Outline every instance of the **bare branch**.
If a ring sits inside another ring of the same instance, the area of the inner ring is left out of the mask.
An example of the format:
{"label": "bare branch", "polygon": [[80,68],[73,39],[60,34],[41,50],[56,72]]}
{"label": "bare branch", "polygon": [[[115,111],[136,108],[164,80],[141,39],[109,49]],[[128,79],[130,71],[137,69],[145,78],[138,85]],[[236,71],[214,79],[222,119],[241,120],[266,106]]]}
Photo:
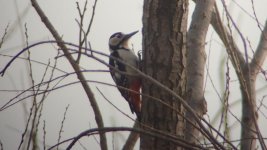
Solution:
{"label": "bare branch", "polygon": [[254,55],[250,64],[250,67],[252,75],[256,75],[259,71],[260,69],[261,71],[261,67],[263,63],[267,56],[267,20],[265,23],[265,26],[262,32],[258,46]]}
{"label": "bare branch", "polygon": [[46,123],[44,119],[43,122],[43,149],[46,150]]}
{"label": "bare branch", "polygon": [[[133,150],[134,147],[138,139],[139,139],[140,135],[138,132],[131,132],[122,149],[123,150]],[[137,121],[135,121],[133,128],[138,128],[139,126],[139,122]]]}
{"label": "bare branch", "polygon": [[[58,143],[59,143],[61,139],[61,134],[63,131],[63,126],[66,118],[66,114],[70,105],[68,104],[66,108],[65,109],[64,115],[63,116],[63,120],[61,122],[61,126],[59,132],[58,141],[57,139]],[[58,146],[57,145],[57,150],[58,150]]]}
{"label": "bare branch", "polygon": [[[180,101],[188,111],[192,113],[194,118],[195,118],[197,123],[202,130],[200,130],[203,134],[205,136],[210,140],[215,141],[217,140],[213,137],[213,136],[205,127],[201,122],[200,120],[203,120],[207,125],[208,123],[208,122],[204,120],[205,119],[201,117],[196,114],[194,109],[192,109],[190,105],[188,105],[186,101],[176,93],[159,82],[151,77],[145,74],[136,68],[135,68],[120,60],[116,60],[128,66],[135,71],[142,77],[147,80],[153,83],[157,86],[168,92],[177,99],[173,99]],[[42,42],[35,43],[26,48],[25,48],[12,58],[0,72],[2,75],[11,64],[18,56],[29,48],[39,45],[49,43],[59,43],[61,42],[53,41],[40,41]],[[25,91],[13,98],[6,104],[0,109],[0,111],[4,110],[5,108],[9,107],[14,104],[10,104],[8,107],[7,105],[13,100],[25,92]],[[91,51],[91,53],[94,53],[102,55],[107,57],[111,57],[110,56],[101,52],[89,49],[83,48],[87,51]],[[76,45],[71,43],[65,42],[62,41],[63,45],[64,45],[72,46],[77,48],[80,47]],[[108,66],[106,62],[95,57],[92,58]],[[92,57],[94,55],[90,55],[87,53],[83,53],[86,55],[88,55],[88,57]],[[74,73],[69,73],[65,75],[67,76],[78,72],[72,72]],[[224,138],[218,131],[214,130],[215,131],[224,139]],[[87,82],[90,80],[83,80],[83,82]],[[26,96],[28,97],[24,97],[23,100],[29,97],[31,96]],[[80,70],[79,73],[85,72]],[[52,80],[55,80],[59,78],[56,78]],[[53,81],[51,80],[47,81],[49,82]],[[72,53],[68,53],[69,55]],[[226,142],[230,142],[228,141],[226,140]],[[30,87],[28,90],[31,89]],[[53,89],[50,90],[54,90],[54,87]],[[77,82],[78,83],[82,81]],[[217,144],[219,144],[218,141]],[[117,58],[112,58],[115,59]],[[91,81],[94,82],[96,81]]]}
{"label": "bare branch", "polygon": [[245,59],[247,64],[249,63],[248,60],[248,53],[246,43],[246,41],[242,33],[237,26],[237,25],[234,21],[232,17],[229,12],[225,3],[225,0],[221,0],[225,11],[228,18],[229,18],[237,32],[239,34],[243,44],[245,53]]}
{"label": "bare branch", "polygon": [[82,34],[83,32],[84,34],[84,38],[85,40],[86,38],[85,34],[83,30],[83,23],[85,12],[86,12],[87,0],[85,2],[83,11],[81,11],[80,7],[78,2],[76,2],[77,7],[79,14],[80,18],[80,22],[79,24],[78,20],[76,20],[79,25],[79,47],[80,45],[78,56],[76,61],[78,65],[79,64],[81,56],[81,49],[82,51],[81,47],[83,46],[82,38]]}
{"label": "bare branch", "polygon": [[[215,6],[215,13],[212,18],[212,23],[214,28],[217,32],[224,44],[229,55],[238,77],[241,85],[241,90],[243,95],[243,99],[242,103],[243,106],[242,111],[243,109],[242,120],[242,131],[241,136],[247,136],[249,137],[254,136],[251,130],[247,127],[253,127],[255,130],[262,148],[266,150],[266,145],[265,145],[257,123],[257,118],[255,110],[255,91],[254,87],[255,83],[254,79],[255,79],[257,73],[254,72],[256,67],[252,68],[254,69],[252,73],[250,69],[251,66],[248,61],[248,58],[246,42],[243,35],[242,34],[237,26],[233,20],[226,7],[225,1],[223,0],[222,1],[223,5],[229,19],[230,19],[241,38],[243,42],[245,54],[245,60],[243,57],[241,53],[238,49],[238,48],[234,42],[233,38],[227,32],[227,31],[223,25],[219,15],[218,9],[216,3]],[[255,141],[251,142],[249,142],[252,145],[255,145]],[[247,148],[250,144],[246,145],[240,144]],[[250,124],[250,126],[248,126],[245,124]],[[242,141],[244,143],[248,143],[248,142]],[[247,119],[247,117],[249,118],[251,119]],[[253,150],[255,147],[253,146]],[[246,123],[243,122],[245,121]]]}
{"label": "bare branch", "polygon": [[[129,136],[122,149],[125,150],[132,150],[134,147],[137,140],[139,139],[140,135],[139,133],[135,132],[131,132]],[[96,87],[99,92],[104,98],[106,100],[114,107],[123,114],[129,118],[131,119],[133,118],[131,118],[117,107],[109,101],[99,89],[100,88]],[[134,124],[133,128],[137,128],[139,123],[139,122],[137,119]],[[116,87],[119,88],[121,87]]]}
{"label": "bare branch", "polygon": [[77,136],[71,139],[74,140],[69,145],[67,148],[67,150],[69,150],[73,147],[76,142],[84,136],[89,136],[93,134],[97,134],[99,132],[107,132],[124,131],[130,131],[139,133],[150,136],[159,138],[159,139],[163,140],[167,140],[168,142],[172,142],[178,145],[187,149],[193,149],[191,150],[200,149],[207,149],[203,147],[202,146],[190,143],[186,141],[181,138],[178,138],[165,133],[154,131],[154,132],[143,130],[138,128],[120,127],[106,127],[104,128],[90,129],[85,131],[81,133]]}
{"label": "bare branch", "polygon": [[254,0],[251,0],[251,4],[254,16],[256,23],[257,21],[258,28],[259,28],[261,32],[263,32],[262,27],[260,26],[262,26],[258,19],[257,15],[256,14],[254,3]]}
{"label": "bare branch", "polygon": [[9,24],[7,24],[6,29],[5,27],[4,33],[1,39],[0,44],[0,48],[1,48],[3,43],[4,43],[6,35],[7,35],[7,31],[9,27]]}
{"label": "bare branch", "polygon": [[[61,48],[69,62],[71,64],[77,75],[77,78],[80,80],[83,87],[85,91],[93,109],[95,114],[95,119],[97,124],[99,128],[103,128],[104,126],[102,116],[95,98],[94,95],[89,86],[85,81],[85,79],[84,75],[80,72],[80,68],[78,64],[77,65],[74,59],[69,52],[66,46],[67,45],[64,45],[63,41],[53,26],[50,22],[47,17],[42,10],[36,0],[31,0],[32,5],[35,9],[43,22],[46,26],[47,28],[56,40],[59,47]],[[107,150],[107,144],[106,137],[104,133],[100,133],[100,141],[101,149],[103,150]]]}
{"label": "bare branch", "polygon": [[237,71],[241,72],[240,68],[238,67],[242,66],[240,67],[244,66],[245,62],[245,61],[241,52],[237,46],[237,45],[233,39],[232,41],[232,37],[231,35],[227,30],[225,26],[223,24],[218,10],[216,2],[215,3],[215,8],[213,13],[212,14],[211,23],[214,29],[219,36],[222,41],[224,44],[232,62],[234,66]]}
{"label": "bare branch", "polygon": [[[99,0],[95,0],[93,7],[92,13],[89,25],[87,29],[85,37],[86,36],[88,36],[88,35],[90,32],[94,18],[96,9],[97,1]],[[85,38],[84,38],[83,42],[86,42],[85,40],[87,39]]]}
{"label": "bare branch", "polygon": [[1,150],[4,150],[4,147],[2,141],[0,139],[0,146]]}
{"label": "bare branch", "polygon": [[[196,112],[199,117],[201,117],[206,113],[207,109],[206,102],[204,96],[203,88],[204,82],[204,74],[206,58],[205,47],[205,41],[207,32],[210,22],[210,20],[215,0],[211,0],[209,1],[196,1],[196,5],[195,10],[192,16],[192,21],[188,32],[187,49],[188,49],[187,54],[187,78],[190,80],[187,80],[186,87],[187,102]],[[189,124],[186,124],[185,138],[192,143],[196,142],[193,137],[198,137],[199,131]],[[191,112],[187,111],[186,114],[186,118],[193,118]],[[224,147],[221,145],[216,145],[219,147]],[[192,121],[194,122],[195,117]]]}

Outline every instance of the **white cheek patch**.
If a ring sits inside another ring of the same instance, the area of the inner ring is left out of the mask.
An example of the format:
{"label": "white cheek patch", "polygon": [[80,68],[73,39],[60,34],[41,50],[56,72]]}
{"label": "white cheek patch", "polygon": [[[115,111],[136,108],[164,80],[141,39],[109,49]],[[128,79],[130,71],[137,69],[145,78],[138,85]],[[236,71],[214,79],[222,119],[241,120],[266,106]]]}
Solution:
{"label": "white cheek patch", "polygon": [[112,38],[111,40],[110,38],[109,45],[114,46],[115,46],[119,43],[119,39],[115,38]]}

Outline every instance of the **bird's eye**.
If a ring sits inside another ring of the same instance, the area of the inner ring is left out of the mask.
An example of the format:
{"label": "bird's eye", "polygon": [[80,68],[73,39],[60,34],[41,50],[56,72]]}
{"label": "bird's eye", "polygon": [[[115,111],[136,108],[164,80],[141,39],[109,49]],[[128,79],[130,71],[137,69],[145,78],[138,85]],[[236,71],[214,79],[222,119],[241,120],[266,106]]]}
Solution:
{"label": "bird's eye", "polygon": [[121,38],[122,34],[120,33],[119,32],[116,36],[117,38]]}

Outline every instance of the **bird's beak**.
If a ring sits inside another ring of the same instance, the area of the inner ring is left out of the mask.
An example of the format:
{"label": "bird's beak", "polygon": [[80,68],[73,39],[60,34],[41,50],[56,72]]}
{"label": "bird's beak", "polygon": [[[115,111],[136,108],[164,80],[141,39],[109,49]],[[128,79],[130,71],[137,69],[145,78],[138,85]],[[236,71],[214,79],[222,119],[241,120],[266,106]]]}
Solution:
{"label": "bird's beak", "polygon": [[133,36],[134,35],[138,32],[138,31],[138,30],[131,33],[125,35],[124,40],[126,40]]}

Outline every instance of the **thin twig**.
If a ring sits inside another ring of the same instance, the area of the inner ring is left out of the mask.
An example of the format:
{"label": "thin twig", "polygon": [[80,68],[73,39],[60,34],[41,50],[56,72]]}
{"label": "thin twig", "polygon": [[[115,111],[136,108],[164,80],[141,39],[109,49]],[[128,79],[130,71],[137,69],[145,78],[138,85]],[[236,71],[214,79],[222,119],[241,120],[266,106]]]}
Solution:
{"label": "thin twig", "polygon": [[[125,116],[126,116],[130,119],[134,121],[134,119],[130,117],[130,116],[125,113],[111,102],[103,93],[98,87],[96,87],[98,91],[105,100],[110,104],[117,110]],[[124,90],[130,91],[130,89],[126,89]],[[116,86],[119,88],[121,87]]]}
{"label": "thin twig", "polygon": [[174,138],[168,134],[159,133],[155,131],[153,132],[140,129],[136,128],[122,127],[105,127],[107,128],[102,128],[90,129],[83,132],[78,135],[77,137],[73,138],[73,140],[66,149],[69,150],[73,147],[76,142],[84,136],[89,136],[93,134],[95,134],[101,131],[103,132],[107,132],[124,131],[128,131],[137,132],[142,134],[147,135],[154,137],[156,137],[163,140],[168,140],[166,141],[172,142],[182,147],[189,149],[206,149],[200,146],[195,144],[189,143],[181,138],[172,139]]}
{"label": "thin twig", "polygon": [[[30,58],[30,61],[29,59],[24,57],[18,57],[20,56],[16,57],[16,59],[18,59],[27,60],[35,63],[40,65],[47,66],[47,64],[36,60]],[[62,73],[67,73],[67,72],[61,69],[56,67],[54,68],[54,67],[50,65],[47,67],[52,68],[58,71]],[[0,54],[0,56],[1,56],[12,58],[16,56],[5,54]]]}
{"label": "thin twig", "polygon": [[6,34],[7,36],[7,31],[9,27],[9,24],[7,24],[6,29],[5,27],[4,33],[1,39],[0,44],[0,48],[1,48],[5,40]]}
{"label": "thin twig", "polygon": [[[52,91],[53,90],[55,90],[55,88],[58,84],[61,81],[68,76],[76,74],[76,72],[72,72],[70,73],[56,77],[56,78],[46,81],[42,83],[37,84],[25,90],[22,90],[22,92],[18,94],[14,97],[11,99],[0,108],[0,111],[2,111],[15,104],[16,103],[20,102],[19,101],[12,103],[14,104],[9,104],[20,96],[24,94],[29,91],[33,91],[31,89],[38,86],[48,84],[50,84],[48,83],[56,80],[60,80],[56,85],[49,90],[40,90],[41,92],[36,94],[41,94]],[[110,71],[102,70],[87,70],[85,71],[81,71],[84,72],[91,72],[89,71],[96,72],[108,72]],[[34,96],[34,94],[28,96],[23,98],[24,99],[28,98],[32,96]],[[80,81],[76,82],[79,83],[79,82]]]}
{"label": "thin twig", "polygon": [[1,140],[0,141],[0,146],[1,150],[4,150],[3,144]]}
{"label": "thin twig", "polygon": [[[196,115],[194,111],[185,101],[185,100],[178,95],[174,92],[151,77],[143,73],[137,69],[131,66],[120,60],[117,61],[119,61],[130,67],[135,71],[137,72],[137,74],[151,82],[155,83],[156,86],[158,86],[164,90],[165,90],[178,99],[175,100],[179,100],[185,107],[188,111],[192,112],[194,118],[196,119],[197,123],[205,134],[203,134],[209,138],[213,139],[213,141],[217,141],[216,140],[209,132],[204,126],[199,119],[200,119],[199,116]],[[29,48],[39,45],[47,43],[58,43],[65,46],[66,45],[72,46],[74,47],[78,47],[78,46],[71,43],[63,42],[64,41],[59,42],[55,41],[43,41],[30,45],[29,47],[25,48],[21,51],[13,58],[11,59],[0,73],[2,75],[11,64],[21,53]],[[86,50],[105,56],[110,57],[110,56],[101,52],[88,49]],[[75,73],[77,73],[81,74],[81,71],[79,70]],[[205,119],[201,117],[201,121],[202,119],[205,123],[209,123],[203,120]],[[98,60],[99,62],[104,63],[106,62],[99,60]],[[71,54],[68,51],[68,55],[65,55],[66,57]],[[86,82],[86,80],[82,80],[79,82]],[[221,137],[224,138],[224,137],[220,134]],[[0,110],[1,110],[4,108],[2,107]],[[115,59],[117,58],[112,58]],[[217,132],[216,129],[215,131]],[[95,57],[94,59],[96,59]]]}
{"label": "thin twig", "polygon": [[[61,137],[62,132],[63,134],[63,129],[64,123],[66,119],[66,114],[70,105],[69,106],[69,103],[65,109],[64,116],[63,114],[63,119],[61,123],[61,127],[60,128],[57,142],[60,143]],[[58,150],[59,146],[58,148],[58,145],[56,149]]]}
{"label": "thin twig", "polygon": [[[254,3],[254,0],[251,0],[251,4],[253,12],[254,17],[256,22],[257,22],[257,25],[261,32],[263,32],[261,25],[256,14]],[[266,38],[266,37],[265,36],[265,38]]]}
{"label": "thin twig", "polygon": [[46,150],[46,123],[44,119],[43,122],[43,149]]}
{"label": "thin twig", "polygon": [[19,145],[18,150],[20,149],[24,141],[24,137],[26,136],[28,129],[32,114],[34,106],[34,103],[33,103],[30,109],[30,113],[28,117],[25,129],[23,133],[22,134],[21,140]]}
{"label": "thin twig", "polygon": [[[124,145],[123,146],[122,150],[133,150],[134,147],[136,143],[140,136],[141,135],[137,132],[131,132],[126,141]],[[139,122],[136,120],[133,126],[133,128],[138,128],[139,126]]]}
{"label": "thin twig", "polygon": [[[229,113],[229,103],[230,87],[230,72],[229,63],[229,59],[228,57],[226,64],[226,84],[224,96],[224,113],[223,111],[224,115],[224,134],[229,141],[230,141],[230,129],[228,125],[229,123],[228,115]],[[227,148],[230,149],[232,148],[230,146],[227,142]]]}
{"label": "thin twig", "polygon": [[229,12],[226,5],[225,0],[221,0],[225,11],[227,15],[227,16],[231,21],[234,27],[240,36],[241,39],[244,47],[245,55],[245,59],[247,64],[249,63],[248,60],[248,52],[247,50],[246,41],[241,31],[240,30],[232,17]]}
{"label": "thin twig", "polygon": [[[86,32],[85,36],[86,38],[90,32],[94,19],[95,15],[96,8],[98,0],[95,0],[92,11],[92,13],[89,25]],[[85,41],[86,39],[85,37],[84,40],[82,41],[83,43],[87,41]]]}
{"label": "thin twig", "polygon": [[[243,67],[245,68],[239,73],[241,74],[238,74],[242,89],[249,102],[248,101],[249,106],[253,112],[251,117],[252,117],[255,129],[256,129],[256,133],[259,139],[260,144],[262,149],[267,149],[265,144],[261,133],[258,126],[256,114],[254,112],[255,109],[252,100],[251,102],[252,90],[254,90],[251,86],[251,76],[255,77],[254,73],[252,76],[251,71],[251,66],[248,60],[249,59],[248,54],[246,43],[246,41],[243,35],[237,26],[229,12],[225,3],[225,0],[221,0],[225,11],[226,11],[227,16],[231,21],[234,27],[238,33],[242,41],[244,47],[245,55],[245,62]],[[244,70],[248,72],[248,76],[246,80],[244,77]],[[240,62],[241,59],[237,60]],[[245,109],[247,108],[242,108]]]}
{"label": "thin twig", "polygon": [[84,33],[84,38],[86,38],[86,36],[83,30],[83,23],[85,12],[86,12],[87,0],[85,2],[83,11],[81,11],[79,4],[79,2],[76,2],[77,7],[79,14],[80,19],[80,23],[79,24],[78,20],[76,20],[79,25],[79,47],[80,45],[78,56],[76,62],[78,64],[79,64],[81,56],[81,52],[82,48],[81,47],[83,46],[82,37],[82,33]]}
{"label": "thin twig", "polygon": [[[89,86],[85,81],[85,77],[84,76],[80,71],[81,70],[78,64],[77,65],[74,59],[69,52],[68,49],[59,35],[56,30],[51,23],[40,7],[36,0],[31,0],[32,6],[34,7],[38,14],[41,19],[53,36],[57,42],[58,46],[61,48],[65,55],[67,59],[75,71],[77,75],[77,78],[80,80],[85,92],[86,93],[94,112],[97,125],[99,128],[103,128],[104,126],[102,116],[95,98],[93,93]],[[101,149],[103,150],[107,150],[107,142],[106,137],[104,133],[100,133],[100,141]]]}

